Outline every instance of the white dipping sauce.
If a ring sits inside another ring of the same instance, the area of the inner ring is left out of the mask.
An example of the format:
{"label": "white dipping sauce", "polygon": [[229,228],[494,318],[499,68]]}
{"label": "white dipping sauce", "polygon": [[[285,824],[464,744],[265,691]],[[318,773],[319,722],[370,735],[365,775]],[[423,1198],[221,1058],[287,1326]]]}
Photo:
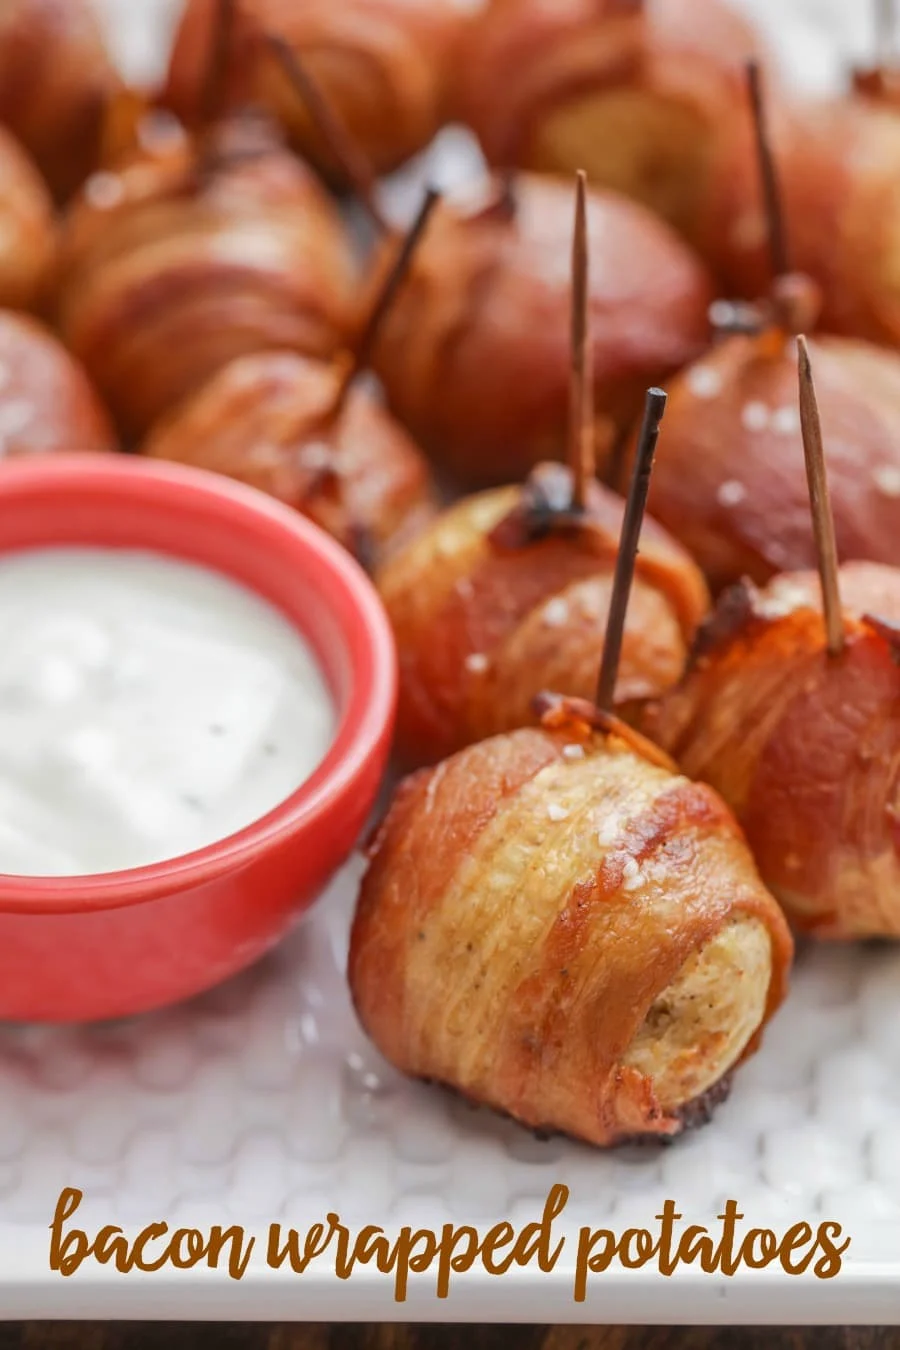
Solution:
{"label": "white dipping sauce", "polygon": [[283,615],[257,595],[213,571],[150,553],[66,547],[0,556],[0,873],[24,875],[83,875],[136,867],[173,858],[218,841],[252,823],[286,799],[318,766],[332,742],[336,723],[335,708],[313,653]]}

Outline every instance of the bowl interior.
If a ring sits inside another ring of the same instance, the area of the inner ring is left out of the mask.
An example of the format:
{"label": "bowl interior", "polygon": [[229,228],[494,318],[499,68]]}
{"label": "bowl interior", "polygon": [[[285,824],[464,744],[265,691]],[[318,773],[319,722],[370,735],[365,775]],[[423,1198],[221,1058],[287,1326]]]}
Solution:
{"label": "bowl interior", "polygon": [[[277,827],[280,815],[303,802],[312,812],[326,805],[325,797],[346,782],[359,762],[382,737],[393,712],[393,646],[387,621],[372,585],[349,555],[308,520],[257,492],[211,473],[134,458],[71,455],[48,461],[5,465],[0,473],[0,554],[43,546],[82,546],[146,550],[205,566],[246,586],[279,610],[310,644],[320,664],[338,714],[334,738],[321,764],[288,800],[262,820]],[[113,875],[138,877],[181,861],[172,861]],[[219,843],[188,856],[201,859],[222,847]],[[240,842],[260,825],[258,821],[230,839]],[[16,882],[45,884],[44,878],[15,878]]]}
{"label": "bowl interior", "polygon": [[147,550],[206,566],[250,588],[282,612],[313,645],[339,712],[345,711],[353,683],[346,632],[353,619],[346,589],[335,585],[319,551],[308,547],[308,538],[285,529],[283,520],[259,512],[260,502],[248,511],[246,494],[222,493],[219,484],[146,473],[145,464],[124,460],[113,473],[95,474],[91,463],[78,473],[70,460],[63,475],[48,469],[46,484],[32,475],[16,482],[0,480],[0,544],[0,553],[43,546],[80,546]]}

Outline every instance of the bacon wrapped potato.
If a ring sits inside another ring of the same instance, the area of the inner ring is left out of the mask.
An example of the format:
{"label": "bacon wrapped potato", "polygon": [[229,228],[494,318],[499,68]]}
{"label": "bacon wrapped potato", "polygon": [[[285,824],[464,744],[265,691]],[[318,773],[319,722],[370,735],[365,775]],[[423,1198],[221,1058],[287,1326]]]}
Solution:
{"label": "bacon wrapped potato", "polygon": [[[795,347],[776,331],[754,336],[735,335],[725,339],[668,383],[665,454],[658,458],[650,491],[649,510],[696,558],[715,592],[745,576],[761,584],[780,571],[815,567],[814,541],[809,526],[809,501],[797,405],[797,357]],[[900,355],[845,338],[821,336],[811,341],[823,427],[824,445],[839,552],[844,557],[889,562],[900,560],[896,535],[900,497]]]}
{"label": "bacon wrapped potato", "polygon": [[9,127],[34,159],[58,199],[67,199],[97,165],[101,155],[107,111],[122,85],[108,51],[94,5],[88,0],[5,0],[0,7],[0,120]]}
{"label": "bacon wrapped potato", "polygon": [[[340,167],[311,120],[306,107],[277,64],[271,60],[260,38],[267,34],[281,37],[302,61],[333,112],[376,174],[388,173],[428,145],[445,120],[447,82],[463,18],[456,0],[316,0],[239,0],[235,36],[224,71],[224,89],[233,101],[249,97],[281,121],[296,148],[333,180],[340,180]],[[215,33],[217,0],[188,0],[176,37],[164,101],[190,124],[203,115],[202,99]]]}
{"label": "bacon wrapped potato", "polygon": [[156,138],[129,155],[116,171],[93,176],[74,204],[65,227],[61,261],[60,325],[68,345],[85,364],[129,439],[143,436],[154,422],[236,356],[277,347],[325,357],[344,344],[354,325],[355,262],[336,209],[315,176],[288,152],[267,120],[244,113],[211,128],[196,147],[183,134]]}
{"label": "bacon wrapped potato", "polygon": [[119,449],[110,420],[83,370],[49,331],[28,315],[0,311],[0,458],[63,452],[111,452]]}
{"label": "bacon wrapped potato", "polygon": [[405,432],[364,388],[351,388],[343,407],[334,415],[340,369],[291,353],[265,352],[239,358],[225,367],[153,431],[143,449],[150,456],[189,463],[238,479],[262,490],[302,512],[335,537],[363,563],[370,566],[413,535],[434,514],[435,502],[425,461]]}
{"label": "bacon wrapped potato", "polygon": [[[538,468],[524,488],[509,486],[458,501],[380,569],[375,579],[393,627],[399,654],[400,683],[395,751],[407,768],[433,763],[471,742],[533,722],[532,699],[545,688],[585,698],[594,694],[611,594],[624,506],[620,498],[593,483],[584,516],[567,514],[565,505],[571,498],[571,476],[561,464]],[[628,610],[616,694],[620,711],[662,693],[681,678],[695,631],[708,610],[709,600],[703,577],[689,556],[651,520],[645,520],[639,558]]]}
{"label": "bacon wrapped potato", "polygon": [[[888,345],[900,345],[900,195],[893,168],[900,155],[900,118],[893,109],[857,98],[795,105],[772,102],[769,131],[779,178],[792,266],[812,277],[821,286],[823,302],[820,324],[825,330]],[[698,247],[719,275],[728,294],[755,297],[768,286],[770,271],[768,232],[750,118],[733,118],[723,133],[722,164],[708,201]]]}
{"label": "bacon wrapped potato", "polygon": [[496,0],[490,0],[472,23],[460,60],[459,113],[475,130],[490,164],[568,175],[582,167],[594,184],[623,193],[649,207],[690,240],[697,240],[704,203],[718,164],[718,144],[722,123],[733,117],[743,93],[743,65],[749,57],[766,58],[755,30],[720,0]]}
{"label": "bacon wrapped potato", "polygon": [[900,834],[898,830],[898,791],[900,787],[900,570],[865,562],[844,564],[838,575],[846,626],[844,652],[831,656],[827,653],[818,576],[814,571],[780,575],[760,593],[749,581],[727,592],[701,635],[692,665],[682,684],[647,711],[644,725],[689,773],[718,789],[744,829],[762,876],[798,929],[831,940],[900,935]]}
{"label": "bacon wrapped potato", "polygon": [[[569,408],[571,186],[561,181],[524,175],[513,182],[478,185],[472,204],[445,199],[433,215],[426,244],[419,250],[375,347],[373,364],[386,389],[391,407],[442,467],[461,485],[479,487],[519,480],[538,462],[563,457]],[[612,195],[590,193],[588,202],[591,333],[598,455],[608,448],[639,411],[646,388],[700,354],[710,338],[707,314],[713,287],[700,261],[669,229],[638,205]]]}
{"label": "bacon wrapped potato", "polygon": [[736,1065],[757,1047],[763,1026],[783,999],[793,949],[785,919],[763,886],[733,816],[711,789],[678,776],[664,756],[616,722],[594,716],[589,705],[561,705],[547,713],[542,724],[483,741],[403,781],[370,848],[351,936],[348,978],[359,1019],[381,1053],[402,1072],[447,1085],[538,1130],[566,1133],[601,1147],[637,1137],[671,1138],[708,1114]]}

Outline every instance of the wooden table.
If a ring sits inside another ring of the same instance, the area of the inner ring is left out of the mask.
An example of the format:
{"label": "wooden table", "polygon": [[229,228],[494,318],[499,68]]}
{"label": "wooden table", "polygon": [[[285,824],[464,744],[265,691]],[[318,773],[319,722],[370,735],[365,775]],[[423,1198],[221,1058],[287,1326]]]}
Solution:
{"label": "wooden table", "polygon": [[0,1323],[0,1350],[284,1350],[893,1350],[900,1345],[900,1329],[732,1329],[531,1327],[310,1325],[76,1323],[34,1324]]}

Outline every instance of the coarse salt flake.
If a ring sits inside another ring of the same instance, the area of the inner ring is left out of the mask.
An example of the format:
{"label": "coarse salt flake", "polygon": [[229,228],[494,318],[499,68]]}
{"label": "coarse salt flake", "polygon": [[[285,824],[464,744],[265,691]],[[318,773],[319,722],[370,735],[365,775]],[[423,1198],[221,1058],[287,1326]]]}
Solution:
{"label": "coarse salt flake", "polygon": [[90,205],[101,210],[111,209],[121,203],[125,194],[124,186],[119,175],[110,172],[102,171],[92,175],[87,181],[84,188],[84,196]]}
{"label": "coarse salt flake", "polygon": [[770,423],[772,430],[779,434],[789,435],[800,431],[800,423],[799,410],[791,406],[785,406],[775,410],[771,416]]}
{"label": "coarse salt flake", "polygon": [[314,471],[327,469],[331,465],[333,457],[331,449],[324,442],[312,441],[299,448],[297,452],[297,463],[304,468]]}
{"label": "coarse salt flake", "polygon": [[573,743],[564,746],[562,752],[565,759],[572,760],[583,759],[585,754],[584,749],[581,745]]}
{"label": "coarse salt flake", "polygon": [[801,586],[793,585],[789,582],[785,582],[778,587],[774,594],[765,597],[759,604],[759,610],[765,616],[771,618],[784,617],[793,613],[798,609],[809,606],[810,600],[808,592]]}
{"label": "coarse salt flake", "polygon": [[751,401],[744,406],[741,413],[741,421],[746,430],[757,431],[765,430],[769,424],[770,412],[766,405],[759,401]]}
{"label": "coarse salt flake", "polygon": [[686,378],[687,385],[693,394],[699,398],[714,398],[722,391],[722,379],[718,372],[707,366],[700,365],[689,371]]}
{"label": "coarse salt flake", "polygon": [[15,436],[24,432],[34,417],[37,410],[35,405],[31,401],[23,399],[14,399],[0,403],[0,436]]}
{"label": "coarse salt flake", "polygon": [[545,608],[543,614],[543,620],[546,625],[553,626],[562,626],[569,617],[569,610],[566,601],[558,597],[550,601]]}
{"label": "coarse salt flake", "polygon": [[747,497],[747,490],[743,483],[736,480],[728,480],[721,484],[717,492],[717,500],[723,506],[727,507],[737,505]]}
{"label": "coarse salt flake", "polygon": [[873,480],[878,491],[883,495],[890,497],[900,497],[900,467],[893,465],[882,465],[873,472]]}
{"label": "coarse salt flake", "polygon": [[465,669],[471,673],[483,673],[489,668],[489,661],[487,656],[483,653],[472,653],[465,659]]}
{"label": "coarse salt flake", "polygon": [[643,878],[640,867],[634,858],[628,858],[625,862],[623,867],[622,882],[622,888],[626,890],[633,890],[642,884]]}

